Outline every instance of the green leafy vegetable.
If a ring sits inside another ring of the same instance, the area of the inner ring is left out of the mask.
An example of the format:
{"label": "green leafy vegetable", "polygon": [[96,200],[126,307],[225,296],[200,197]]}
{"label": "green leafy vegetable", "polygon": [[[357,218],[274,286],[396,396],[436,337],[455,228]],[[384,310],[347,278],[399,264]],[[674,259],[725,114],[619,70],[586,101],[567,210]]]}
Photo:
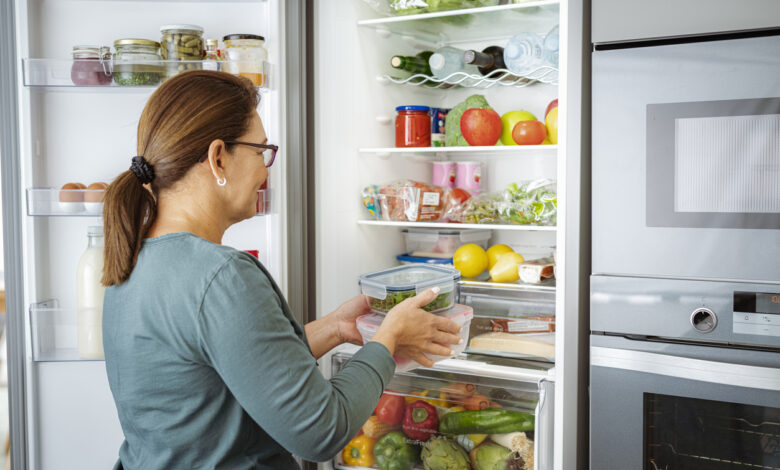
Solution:
{"label": "green leafy vegetable", "polygon": [[509,185],[505,191],[473,198],[469,202],[464,214],[464,223],[495,223],[518,224],[555,225],[557,221],[557,195],[554,189],[554,181],[545,179],[520,184],[514,183]]}
{"label": "green leafy vegetable", "polygon": [[[409,290],[405,291],[388,292],[386,299],[379,299],[369,296],[369,306],[376,311],[387,312],[395,306],[404,300],[416,296],[416,290]],[[448,308],[452,305],[452,292],[440,293],[434,300],[423,308],[425,310],[429,312]]]}

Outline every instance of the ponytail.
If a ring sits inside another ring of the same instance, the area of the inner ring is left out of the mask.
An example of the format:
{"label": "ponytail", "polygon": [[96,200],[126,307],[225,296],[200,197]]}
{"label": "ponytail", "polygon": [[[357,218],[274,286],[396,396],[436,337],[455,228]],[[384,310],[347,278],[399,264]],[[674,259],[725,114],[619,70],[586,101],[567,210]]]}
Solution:
{"label": "ponytail", "polygon": [[156,197],[179,180],[200,160],[213,140],[236,140],[246,132],[259,102],[257,90],[248,79],[223,72],[196,70],[179,74],[167,80],[152,94],[143,111],[138,126],[137,155],[143,157],[134,157],[131,169],[123,172],[111,183],[104,196],[104,269],[102,283],[106,286],[120,285],[129,278],[135,266],[145,238],[157,217]]}

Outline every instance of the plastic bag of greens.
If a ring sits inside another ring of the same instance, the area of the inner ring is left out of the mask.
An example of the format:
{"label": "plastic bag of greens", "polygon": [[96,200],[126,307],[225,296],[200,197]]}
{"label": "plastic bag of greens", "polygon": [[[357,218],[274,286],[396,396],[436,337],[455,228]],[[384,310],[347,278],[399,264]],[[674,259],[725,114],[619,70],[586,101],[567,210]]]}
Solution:
{"label": "plastic bag of greens", "polygon": [[555,225],[557,221],[557,197],[555,181],[548,179],[541,179],[528,182],[510,184],[504,191],[485,195],[470,200],[464,215],[464,223],[489,223],[547,225]]}
{"label": "plastic bag of greens", "polygon": [[383,14],[406,15],[410,15],[434,12],[490,6],[499,4],[499,0],[365,0],[363,1],[375,10]]}

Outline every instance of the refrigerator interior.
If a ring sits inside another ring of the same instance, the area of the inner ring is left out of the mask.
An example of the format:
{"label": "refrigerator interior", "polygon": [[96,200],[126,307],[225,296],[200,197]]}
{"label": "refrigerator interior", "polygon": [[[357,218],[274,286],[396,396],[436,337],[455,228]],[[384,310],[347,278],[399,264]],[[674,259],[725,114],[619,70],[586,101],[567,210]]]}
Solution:
{"label": "refrigerator interior", "polygon": [[[55,217],[23,215],[26,306],[56,298],[53,309],[31,309],[26,321],[27,341],[26,418],[29,468],[110,468],[116,460],[122,436],[106,377],[104,361],[80,361],[75,351],[76,265],[86,246],[87,226],[102,224],[100,216]],[[269,87],[263,90],[259,111],[271,143],[281,144],[284,140],[282,94],[283,4],[276,0],[223,2],[219,1],[124,1],[16,0],[18,59],[69,59],[74,44],[112,45],[119,38],[146,38],[159,41],[161,25],[175,23],[195,24],[204,27],[204,38],[221,38],[229,33],[249,33],[265,35],[270,65]],[[130,166],[130,158],[136,154],[136,129],[141,110],[155,87],[107,87],[47,86],[22,73],[20,63],[19,82],[22,188],[60,188],[65,182],[108,182]],[[259,250],[261,260],[286,293],[284,192],[281,184],[285,177],[285,155],[283,149],[270,171],[271,203],[267,214],[238,223],[226,233],[223,243],[242,250]],[[33,348],[33,322],[38,342]]]}

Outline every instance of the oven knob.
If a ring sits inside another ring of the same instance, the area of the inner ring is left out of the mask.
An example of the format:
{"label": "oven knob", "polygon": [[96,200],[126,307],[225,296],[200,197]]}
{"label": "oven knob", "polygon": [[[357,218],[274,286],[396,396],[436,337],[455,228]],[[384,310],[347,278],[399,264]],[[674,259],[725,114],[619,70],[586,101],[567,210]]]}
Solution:
{"label": "oven knob", "polygon": [[715,329],[717,322],[717,317],[713,311],[707,308],[702,307],[693,311],[690,318],[690,322],[697,331],[704,333],[708,333]]}

